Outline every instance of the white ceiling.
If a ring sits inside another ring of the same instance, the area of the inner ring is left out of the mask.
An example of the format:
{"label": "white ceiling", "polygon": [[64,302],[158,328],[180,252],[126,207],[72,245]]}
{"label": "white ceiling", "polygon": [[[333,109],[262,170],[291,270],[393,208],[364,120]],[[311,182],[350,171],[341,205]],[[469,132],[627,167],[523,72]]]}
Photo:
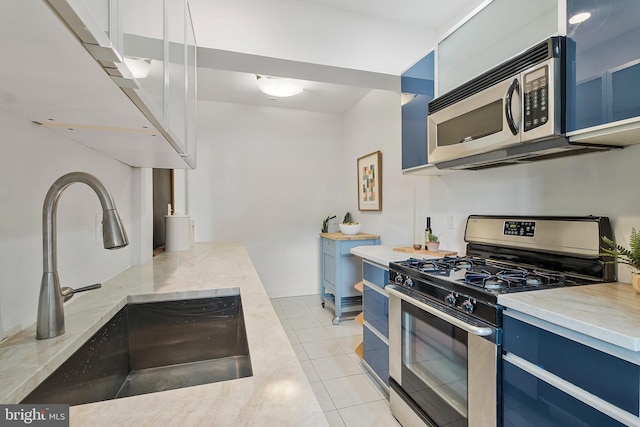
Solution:
{"label": "white ceiling", "polygon": [[[397,2],[386,0],[234,0],[189,0],[199,51],[199,74],[198,89],[199,99],[342,114],[366,95],[372,88],[399,91],[399,75],[429,52],[443,33],[483,2],[483,0],[404,0]],[[259,92],[255,80],[255,73],[304,80],[306,91],[293,98],[275,100]]]}
{"label": "white ceiling", "polygon": [[479,4],[479,2],[460,0],[404,0],[400,1],[380,0],[296,0],[301,2],[314,4],[352,12],[359,14],[373,16],[383,20],[392,21],[433,29],[448,30],[442,27],[453,17],[462,18],[461,12],[467,12],[469,4]]}
{"label": "white ceiling", "polygon": [[205,100],[292,109],[334,114],[346,111],[364,97],[371,89],[352,86],[338,85],[306,80],[300,80],[304,88],[303,93],[292,97],[284,98],[271,97],[262,93],[258,90],[255,74],[206,68],[199,68],[198,73],[198,85],[199,99]]}

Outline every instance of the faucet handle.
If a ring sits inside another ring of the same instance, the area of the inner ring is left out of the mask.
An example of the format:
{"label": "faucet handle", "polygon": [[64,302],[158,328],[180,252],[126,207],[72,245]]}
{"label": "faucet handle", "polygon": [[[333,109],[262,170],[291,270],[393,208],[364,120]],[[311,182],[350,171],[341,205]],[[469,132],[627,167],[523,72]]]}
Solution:
{"label": "faucet handle", "polygon": [[73,297],[74,294],[87,291],[96,289],[101,288],[101,283],[97,283],[91,285],[74,289],[73,289],[69,287],[62,287],[61,290],[61,294],[63,297],[65,302],[69,300]]}

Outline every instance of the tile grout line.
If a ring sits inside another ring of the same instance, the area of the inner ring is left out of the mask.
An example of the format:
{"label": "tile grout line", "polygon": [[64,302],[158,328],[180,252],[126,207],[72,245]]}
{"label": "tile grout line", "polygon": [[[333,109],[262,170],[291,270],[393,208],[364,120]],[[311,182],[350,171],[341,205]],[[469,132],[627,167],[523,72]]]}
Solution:
{"label": "tile grout line", "polygon": [[[335,330],[327,328],[331,325],[332,314],[320,306],[320,299],[319,294],[312,305],[307,304],[305,297],[285,297],[286,304],[281,304],[282,299],[276,298],[271,300],[274,307],[283,316],[279,318],[284,327],[283,319],[287,322],[298,342],[294,344],[288,334],[288,337],[292,345],[298,345],[308,359],[299,361],[308,363],[318,380],[313,382],[307,377],[310,384],[316,384],[315,387],[319,387],[318,383],[320,383],[333,408],[322,411],[326,414],[335,412],[341,420],[342,426],[349,426],[341,411],[381,401],[388,405],[387,399],[378,384],[370,384],[378,398],[364,402],[348,405],[339,409],[334,397],[327,386],[328,381],[336,382],[343,378],[360,376],[368,383],[374,382],[363,366],[351,357],[355,350],[350,351],[346,349],[348,339],[362,333],[360,328],[354,328],[355,335],[346,328],[351,326],[350,322],[354,319],[344,319],[346,332],[341,331],[335,336]],[[336,358],[340,356],[346,356],[356,369],[356,372],[343,375],[333,378],[323,379],[315,364],[324,359],[328,364],[330,358]],[[314,343],[331,341],[340,350],[340,354],[329,354],[323,355],[311,354],[304,346],[310,347]],[[321,325],[295,329],[296,318],[303,321],[309,321],[313,316]],[[311,339],[308,334],[313,334],[310,329],[316,329],[322,339]],[[302,313],[301,306],[307,309],[308,315],[288,317],[292,313]],[[325,329],[329,337],[325,339],[319,331],[321,327]],[[310,301],[312,296],[307,296]],[[322,310],[313,310],[317,308]]]}

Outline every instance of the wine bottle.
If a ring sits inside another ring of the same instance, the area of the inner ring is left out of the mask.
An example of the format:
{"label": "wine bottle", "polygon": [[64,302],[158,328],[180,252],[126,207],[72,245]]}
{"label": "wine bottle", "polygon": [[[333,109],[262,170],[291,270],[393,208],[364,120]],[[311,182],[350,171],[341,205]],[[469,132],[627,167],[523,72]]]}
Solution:
{"label": "wine bottle", "polygon": [[432,233],[431,224],[431,219],[430,217],[426,217],[426,225],[424,235],[425,243],[425,247],[426,249],[426,245],[429,241],[429,238]]}

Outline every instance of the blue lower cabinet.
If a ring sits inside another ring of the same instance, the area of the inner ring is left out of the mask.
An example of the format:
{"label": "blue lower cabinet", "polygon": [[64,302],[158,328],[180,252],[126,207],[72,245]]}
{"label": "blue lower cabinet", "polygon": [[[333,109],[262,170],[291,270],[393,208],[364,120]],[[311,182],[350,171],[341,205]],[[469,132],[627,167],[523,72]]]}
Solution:
{"label": "blue lower cabinet", "polygon": [[364,320],[388,339],[388,333],[389,329],[388,320],[388,297],[381,292],[374,289],[365,284],[364,289],[363,301],[364,307]]}
{"label": "blue lower cabinet", "polygon": [[364,352],[363,351],[364,360],[379,378],[382,381],[388,386],[389,370],[389,351],[388,344],[381,339],[365,325],[363,328],[363,332]]}
{"label": "blue lower cabinet", "polygon": [[503,332],[503,349],[520,357],[612,404],[636,416],[640,413],[640,366],[537,327],[505,314]]}
{"label": "blue lower cabinet", "polygon": [[[541,380],[507,361],[503,361],[503,393],[504,427],[620,427],[624,425],[588,405]],[[583,374],[589,375],[590,371]]]}

